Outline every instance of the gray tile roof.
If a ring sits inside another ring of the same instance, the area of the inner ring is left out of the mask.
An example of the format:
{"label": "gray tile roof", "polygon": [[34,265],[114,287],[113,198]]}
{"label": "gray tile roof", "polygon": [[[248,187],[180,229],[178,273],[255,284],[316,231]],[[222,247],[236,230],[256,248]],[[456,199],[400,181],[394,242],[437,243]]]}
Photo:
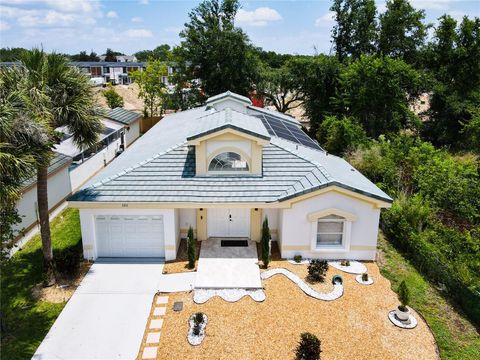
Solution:
{"label": "gray tile roof", "polygon": [[247,97],[228,91],[208,98],[206,102],[207,105],[213,104],[223,99],[228,97],[244,103],[248,105],[252,104],[251,100]]}
{"label": "gray tile roof", "polygon": [[118,108],[110,109],[107,111],[105,116],[110,119],[119,122],[123,124],[128,125],[136,121],[142,117],[142,115],[125,109],[121,107],[116,107]]}
{"label": "gray tile roof", "polygon": [[200,202],[204,203],[261,202],[273,202],[283,198],[287,198],[290,194],[304,192],[318,184],[326,184],[329,180],[325,173],[314,164],[276,145],[268,145],[264,147],[263,156],[263,175],[211,176],[195,176],[195,149],[184,144],[175,149],[171,150],[116,177],[108,179],[74,195],[69,201],[141,202]]}
{"label": "gray tile roof", "polygon": [[260,119],[250,116],[228,108],[220,111],[210,110],[210,113],[199,118],[186,140],[192,140],[214,132],[229,128],[265,139],[269,140],[270,136],[267,130],[262,123]]}
{"label": "gray tile roof", "polygon": [[[55,154],[51,161],[50,162],[48,169],[48,175],[50,175],[61,168],[68,165],[72,162],[72,157],[63,154],[57,153],[55,153]],[[23,187],[26,188],[32,185],[36,184],[37,179],[35,178],[37,177],[33,177],[23,182]]]}
{"label": "gray tile roof", "polygon": [[[251,116],[265,111],[248,106],[246,115],[227,109],[220,111],[205,106],[168,115],[134,143],[108,166],[87,183],[82,190],[71,197],[69,201],[134,202],[166,202],[181,203],[204,202],[270,202],[281,201],[329,186],[335,185],[382,201],[391,202],[391,198],[343,159],[326,153],[321,150],[308,147],[273,135],[269,135],[258,116]],[[270,136],[270,144],[264,146],[263,161],[263,175],[195,176],[194,149],[187,146],[187,139],[219,129],[226,124],[262,136]],[[279,120],[284,120],[285,115],[278,115]],[[232,118],[228,120],[228,111]],[[276,112],[268,111],[272,115]]]}

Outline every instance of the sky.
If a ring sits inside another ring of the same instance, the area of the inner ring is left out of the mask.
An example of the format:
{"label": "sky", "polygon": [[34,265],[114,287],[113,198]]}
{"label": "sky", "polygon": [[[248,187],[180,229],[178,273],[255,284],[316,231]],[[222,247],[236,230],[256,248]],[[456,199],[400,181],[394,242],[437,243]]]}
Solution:
{"label": "sky", "polygon": [[[73,54],[83,50],[96,52],[102,55],[109,48],[129,54],[146,49],[152,49],[158,45],[166,43],[172,46],[180,44],[179,34],[188,18],[188,13],[200,2],[187,0],[0,0],[0,47],[20,47],[29,48],[40,45],[46,50]],[[237,15],[236,22],[248,35],[254,45],[281,53],[302,54],[329,53],[331,46],[331,29],[333,25],[332,14],[329,10],[332,0],[280,0],[274,1],[246,0],[241,2],[241,8]],[[458,20],[465,15],[472,17],[480,17],[480,0],[410,0],[415,9],[425,9],[427,22],[435,24],[438,18],[446,12]],[[385,10],[385,0],[376,0],[379,13]]]}

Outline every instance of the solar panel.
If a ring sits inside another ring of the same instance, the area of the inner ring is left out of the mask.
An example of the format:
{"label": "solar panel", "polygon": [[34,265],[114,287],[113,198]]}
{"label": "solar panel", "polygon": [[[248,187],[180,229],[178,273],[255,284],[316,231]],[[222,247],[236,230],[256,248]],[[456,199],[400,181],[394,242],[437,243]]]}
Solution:
{"label": "solar panel", "polygon": [[267,114],[255,115],[260,118],[263,124],[267,130],[269,134],[287,140],[319,150],[323,150],[316,141],[310,138],[302,129],[297,126],[293,124],[289,124],[288,122]]}

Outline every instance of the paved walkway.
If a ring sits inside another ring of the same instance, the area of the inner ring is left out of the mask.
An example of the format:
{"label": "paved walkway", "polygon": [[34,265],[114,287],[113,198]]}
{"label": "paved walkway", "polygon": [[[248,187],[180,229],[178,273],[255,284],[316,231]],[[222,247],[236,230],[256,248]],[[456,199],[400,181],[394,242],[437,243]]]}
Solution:
{"label": "paved walkway", "polygon": [[143,348],[141,351],[141,359],[157,359],[157,353],[161,335],[161,328],[162,328],[164,319],[163,318],[166,314],[168,302],[168,296],[157,296],[154,301],[154,305],[152,315],[149,320],[146,332],[143,343]]}
{"label": "paved walkway", "polygon": [[135,359],[144,334],[145,326],[151,310],[153,296],[157,292],[160,278],[163,268],[163,262],[159,260],[142,261],[138,259],[121,261],[117,260],[98,261],[92,266],[77,290],[68,302],[32,358],[41,360],[52,359]]}
{"label": "paved walkway", "polygon": [[195,283],[195,288],[210,289],[228,289],[235,288],[258,289],[262,288],[258,263],[257,251],[255,242],[249,241],[248,247],[220,247],[220,239],[210,239],[202,242]]}
{"label": "paved walkway", "polygon": [[158,291],[163,293],[180,292],[189,291],[194,289],[197,272],[186,272],[184,273],[162,274],[160,277],[158,288]]}

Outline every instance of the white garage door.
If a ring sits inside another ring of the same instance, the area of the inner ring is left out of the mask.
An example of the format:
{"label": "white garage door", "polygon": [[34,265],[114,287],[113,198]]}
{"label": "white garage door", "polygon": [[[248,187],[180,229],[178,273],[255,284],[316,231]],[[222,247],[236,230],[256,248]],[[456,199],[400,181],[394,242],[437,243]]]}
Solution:
{"label": "white garage door", "polygon": [[97,249],[99,257],[164,257],[165,253],[164,248],[164,229],[162,216],[138,216],[116,215],[95,216],[96,227]]}

